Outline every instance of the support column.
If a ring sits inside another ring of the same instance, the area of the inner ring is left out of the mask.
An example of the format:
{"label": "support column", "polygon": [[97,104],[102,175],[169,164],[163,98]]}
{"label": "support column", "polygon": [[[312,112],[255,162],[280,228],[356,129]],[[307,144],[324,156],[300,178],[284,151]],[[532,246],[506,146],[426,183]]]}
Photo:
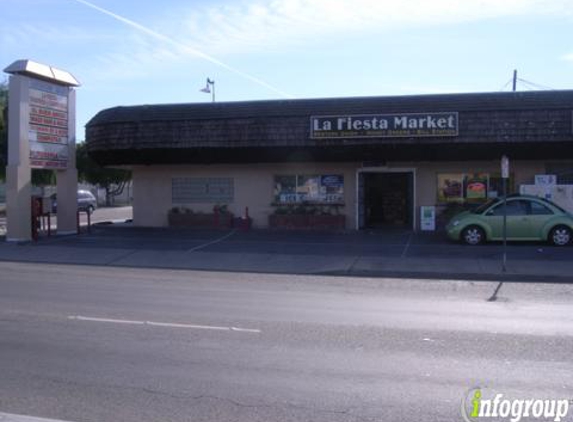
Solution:
{"label": "support column", "polygon": [[77,232],[77,203],[78,173],[76,167],[76,150],[75,145],[76,141],[75,130],[75,90],[70,90],[68,98],[68,169],[56,172],[57,186],[57,234],[72,234]]}
{"label": "support column", "polygon": [[57,171],[56,175],[57,183],[57,231],[58,235],[63,234],[73,234],[77,232],[77,192],[78,174],[76,168],[71,168],[65,171]]}
{"label": "support column", "polygon": [[32,237],[31,230],[31,171],[29,166],[21,165],[8,165],[6,168],[6,199],[7,227],[6,240],[18,242],[31,241]]}
{"label": "support column", "polygon": [[6,168],[6,199],[7,227],[6,240],[19,242],[24,241],[31,241],[32,237],[31,228],[31,169],[29,163],[28,126],[28,101],[29,79],[18,75],[10,76],[9,87],[10,91],[8,123],[9,127],[8,146],[8,164]]}

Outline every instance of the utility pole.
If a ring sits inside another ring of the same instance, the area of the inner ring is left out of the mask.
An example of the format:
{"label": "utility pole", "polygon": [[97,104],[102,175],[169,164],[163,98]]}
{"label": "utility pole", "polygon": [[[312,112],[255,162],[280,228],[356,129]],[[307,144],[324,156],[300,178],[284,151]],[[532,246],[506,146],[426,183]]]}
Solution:
{"label": "utility pole", "polygon": [[517,70],[515,69],[513,73],[513,89],[512,89],[514,93],[516,91],[517,77]]}

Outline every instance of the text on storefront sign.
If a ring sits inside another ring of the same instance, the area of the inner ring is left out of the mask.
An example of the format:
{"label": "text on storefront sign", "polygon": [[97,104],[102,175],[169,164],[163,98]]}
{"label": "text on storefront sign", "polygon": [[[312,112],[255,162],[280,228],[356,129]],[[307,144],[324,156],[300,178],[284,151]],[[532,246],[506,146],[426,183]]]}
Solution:
{"label": "text on storefront sign", "polygon": [[394,137],[447,136],[458,136],[458,112],[441,112],[436,113],[393,114],[354,115],[334,116],[311,116],[311,138]]}

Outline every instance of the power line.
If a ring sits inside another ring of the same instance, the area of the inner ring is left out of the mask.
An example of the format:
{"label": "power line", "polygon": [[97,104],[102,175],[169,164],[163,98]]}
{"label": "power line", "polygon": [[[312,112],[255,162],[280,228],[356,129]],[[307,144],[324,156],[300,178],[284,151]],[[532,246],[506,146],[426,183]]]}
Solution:
{"label": "power line", "polygon": [[[525,88],[529,90],[555,90],[555,88],[539,84],[523,79],[524,78],[515,77],[515,79],[518,82]],[[513,81],[514,79],[510,78],[500,89],[500,91],[504,91]]]}
{"label": "power line", "polygon": [[527,84],[533,87],[534,88],[546,90],[555,90],[554,88],[546,86],[529,81],[526,80],[521,78],[518,78],[519,81],[525,84]]}
{"label": "power line", "polygon": [[512,83],[512,79],[509,79],[500,89],[500,91],[504,91],[505,87],[506,89],[508,85]]}

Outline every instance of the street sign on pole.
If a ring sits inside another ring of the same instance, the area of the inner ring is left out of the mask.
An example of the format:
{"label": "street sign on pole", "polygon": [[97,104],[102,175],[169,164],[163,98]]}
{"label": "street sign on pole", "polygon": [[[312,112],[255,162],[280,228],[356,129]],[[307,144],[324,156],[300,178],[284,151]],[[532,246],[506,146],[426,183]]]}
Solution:
{"label": "street sign on pole", "polygon": [[508,179],[509,177],[509,160],[507,156],[503,155],[501,159],[501,168],[502,178],[504,179]]}
{"label": "street sign on pole", "polygon": [[509,160],[507,156],[503,155],[501,159],[501,167],[503,186],[503,251],[502,272],[505,273],[506,271],[507,255],[507,180],[509,177]]}

